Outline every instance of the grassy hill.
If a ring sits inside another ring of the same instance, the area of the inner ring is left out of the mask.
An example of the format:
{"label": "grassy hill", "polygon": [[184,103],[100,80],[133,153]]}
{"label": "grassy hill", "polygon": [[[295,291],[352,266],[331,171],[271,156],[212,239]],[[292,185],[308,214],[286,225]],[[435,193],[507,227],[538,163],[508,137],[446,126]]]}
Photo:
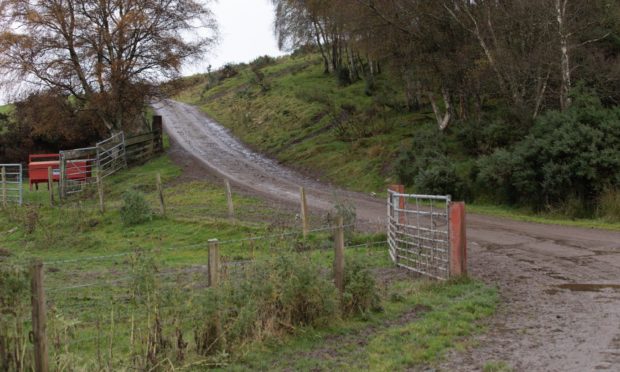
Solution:
{"label": "grassy hill", "polygon": [[409,143],[416,129],[415,123],[430,120],[430,113],[406,113],[392,109],[389,105],[400,100],[400,93],[389,89],[390,81],[380,80],[375,83],[381,88],[381,95],[370,96],[365,94],[366,84],[363,80],[342,88],[333,77],[324,74],[320,58],[311,55],[302,57],[281,57],[276,62],[257,69],[250,66],[237,66],[237,75],[223,80],[217,73],[196,76],[185,81],[186,89],[177,97],[181,100],[199,106],[212,117],[229,128],[240,138],[252,147],[277,159],[285,164],[299,168],[323,180],[332,182],[361,191],[383,191],[385,185],[396,181],[393,170],[393,164],[401,149],[401,144]]}
{"label": "grassy hill", "polygon": [[[481,185],[471,180],[476,177],[477,155],[472,154],[468,144],[485,148],[485,141],[492,143],[503,143],[510,140],[510,127],[504,128],[501,119],[482,126],[455,125],[443,134],[437,130],[434,115],[428,108],[421,108],[416,111],[407,109],[405,95],[397,82],[391,81],[389,74],[381,74],[371,83],[361,80],[345,86],[341,85],[334,76],[324,74],[320,57],[313,55],[287,56],[276,59],[262,57],[248,65],[226,66],[223,70],[193,76],[178,82],[180,91],[174,98],[197,106],[210,116],[228,128],[249,146],[313,177],[359,191],[383,193],[387,184],[399,182],[398,165],[407,172],[418,167],[413,160],[418,157],[433,160],[433,147],[438,148],[439,157],[455,168],[457,182],[443,176],[441,166],[426,174],[452,186],[460,182],[470,183],[468,192],[462,192],[457,198],[466,198],[474,193],[480,195],[468,207],[473,211],[530,221],[616,229],[620,229],[620,223],[609,217],[596,219],[577,216],[564,208],[533,211],[531,205],[513,206],[503,205],[485,197],[489,193],[488,185]],[[501,116],[496,107],[487,107],[486,111]],[[487,148],[489,154],[494,148]]]}

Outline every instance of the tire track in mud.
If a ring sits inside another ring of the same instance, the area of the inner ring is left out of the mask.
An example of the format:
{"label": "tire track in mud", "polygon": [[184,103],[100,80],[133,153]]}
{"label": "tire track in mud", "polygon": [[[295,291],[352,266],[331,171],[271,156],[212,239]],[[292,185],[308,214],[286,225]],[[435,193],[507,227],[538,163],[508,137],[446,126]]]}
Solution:
{"label": "tire track in mud", "polygon": [[[620,371],[620,289],[615,285],[620,285],[620,232],[529,223],[468,214],[469,269],[471,274],[499,288],[503,302],[497,314],[489,323],[489,332],[476,338],[478,346],[464,352],[452,352],[440,366],[447,371],[480,371],[488,360],[504,361],[518,371]],[[385,202],[367,195],[348,191],[310,179],[250,150],[231,135],[229,131],[207,117],[195,107],[172,101],[163,101],[153,105],[163,118],[166,131],[186,152],[186,156],[195,158],[216,175],[226,177],[242,188],[266,198],[296,205],[300,185],[306,188],[309,206],[317,212],[330,210],[335,196],[355,202],[359,220],[383,224],[386,214]]]}

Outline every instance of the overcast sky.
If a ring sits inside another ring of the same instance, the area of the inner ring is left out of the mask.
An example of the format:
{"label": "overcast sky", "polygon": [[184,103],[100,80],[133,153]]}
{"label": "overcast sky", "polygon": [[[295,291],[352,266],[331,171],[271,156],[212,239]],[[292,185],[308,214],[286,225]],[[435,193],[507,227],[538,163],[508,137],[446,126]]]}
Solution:
{"label": "overcast sky", "polygon": [[210,5],[218,21],[220,33],[220,41],[211,54],[206,56],[204,61],[185,67],[183,71],[184,75],[201,72],[206,72],[207,66],[212,65],[216,69],[230,62],[249,62],[257,57],[265,54],[275,56],[283,54],[277,49],[277,43],[273,34],[274,11],[270,0],[220,0]]}
{"label": "overcast sky", "polygon": [[[277,56],[283,54],[278,50],[276,41],[273,35],[273,27],[274,13],[270,0],[220,0],[211,4],[211,6],[219,25],[220,37],[218,45],[201,61],[195,61],[190,65],[186,65],[181,72],[185,75],[206,72],[208,66],[212,65],[213,69],[217,69],[227,63],[249,62],[259,56],[266,55]],[[4,95],[0,91],[0,105],[6,102]]]}

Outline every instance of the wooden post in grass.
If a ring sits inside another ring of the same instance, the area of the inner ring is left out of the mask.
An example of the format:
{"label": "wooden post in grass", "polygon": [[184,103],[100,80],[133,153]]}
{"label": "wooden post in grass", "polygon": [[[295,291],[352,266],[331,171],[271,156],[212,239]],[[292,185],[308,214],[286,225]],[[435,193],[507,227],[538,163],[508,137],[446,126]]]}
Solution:
{"label": "wooden post in grass", "polygon": [[34,349],[35,369],[36,372],[49,372],[49,364],[47,347],[46,326],[46,306],[44,289],[43,266],[42,261],[35,261],[31,268],[31,293],[32,315],[32,329]]}
{"label": "wooden post in grass", "polygon": [[307,202],[306,193],[304,187],[300,187],[300,193],[301,213],[302,229],[304,238],[307,238],[309,231],[308,215],[307,206]]}
{"label": "wooden post in grass", "polygon": [[225,179],[226,194],[227,198],[228,214],[229,218],[234,218],[234,206],[232,196],[232,192],[230,183],[228,179]]}
{"label": "wooden post in grass", "polygon": [[344,254],[345,249],[344,230],[344,226],[343,217],[339,216],[337,219],[337,227],[335,231],[334,241],[335,243],[334,270],[334,281],[339,293],[341,299],[344,292],[344,269],[345,265]]}
{"label": "wooden post in grass", "polygon": [[48,167],[48,188],[50,200],[50,206],[53,207],[54,205],[54,199],[53,180],[53,171],[52,167]]}
{"label": "wooden post in grass", "polygon": [[96,180],[98,193],[99,201],[99,208],[101,213],[104,214],[105,212],[104,188],[103,181],[102,176],[101,178],[100,168],[97,172]]}
{"label": "wooden post in grass", "polygon": [[156,176],[156,183],[158,195],[158,198],[160,206],[160,211],[162,216],[165,216],[166,214],[165,202],[164,197],[162,183],[161,178],[161,174],[158,172]]}
{"label": "wooden post in grass", "polygon": [[209,283],[208,283],[210,287],[217,287],[219,284],[219,269],[220,265],[219,248],[219,243],[217,239],[210,239],[208,242],[208,271]]}
{"label": "wooden post in grass", "polygon": [[5,208],[7,207],[7,189],[6,168],[2,167],[0,171],[0,183],[2,187],[2,207]]}

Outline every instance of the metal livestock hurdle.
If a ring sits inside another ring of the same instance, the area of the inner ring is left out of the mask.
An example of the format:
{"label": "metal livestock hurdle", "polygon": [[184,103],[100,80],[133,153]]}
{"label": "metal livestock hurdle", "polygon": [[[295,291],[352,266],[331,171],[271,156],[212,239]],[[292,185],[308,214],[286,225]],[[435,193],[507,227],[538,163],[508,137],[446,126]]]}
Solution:
{"label": "metal livestock hurdle", "polygon": [[126,167],[127,165],[125,150],[125,141],[123,132],[119,132],[104,141],[98,143],[93,147],[70,150],[60,152],[60,192],[62,197],[82,191],[88,185],[97,183],[97,179],[102,179],[109,176]]}
{"label": "metal livestock hurdle", "polygon": [[97,162],[95,147],[86,148],[64,151],[60,151],[60,185],[59,190],[62,197],[82,191],[87,185],[93,183],[95,175]]}
{"label": "metal livestock hurdle", "polygon": [[0,207],[6,207],[10,204],[15,204],[22,205],[23,201],[23,172],[21,164],[0,164]]}
{"label": "metal livestock hurdle", "polygon": [[127,167],[125,143],[125,137],[123,132],[119,132],[106,140],[96,144],[97,160],[97,167],[101,180],[113,174],[122,169]]}
{"label": "metal livestock hurdle", "polygon": [[394,263],[399,266],[420,274],[437,279],[444,280],[450,278],[450,210],[451,196],[445,196],[405,194],[389,190],[388,195],[388,242],[390,256]]}

